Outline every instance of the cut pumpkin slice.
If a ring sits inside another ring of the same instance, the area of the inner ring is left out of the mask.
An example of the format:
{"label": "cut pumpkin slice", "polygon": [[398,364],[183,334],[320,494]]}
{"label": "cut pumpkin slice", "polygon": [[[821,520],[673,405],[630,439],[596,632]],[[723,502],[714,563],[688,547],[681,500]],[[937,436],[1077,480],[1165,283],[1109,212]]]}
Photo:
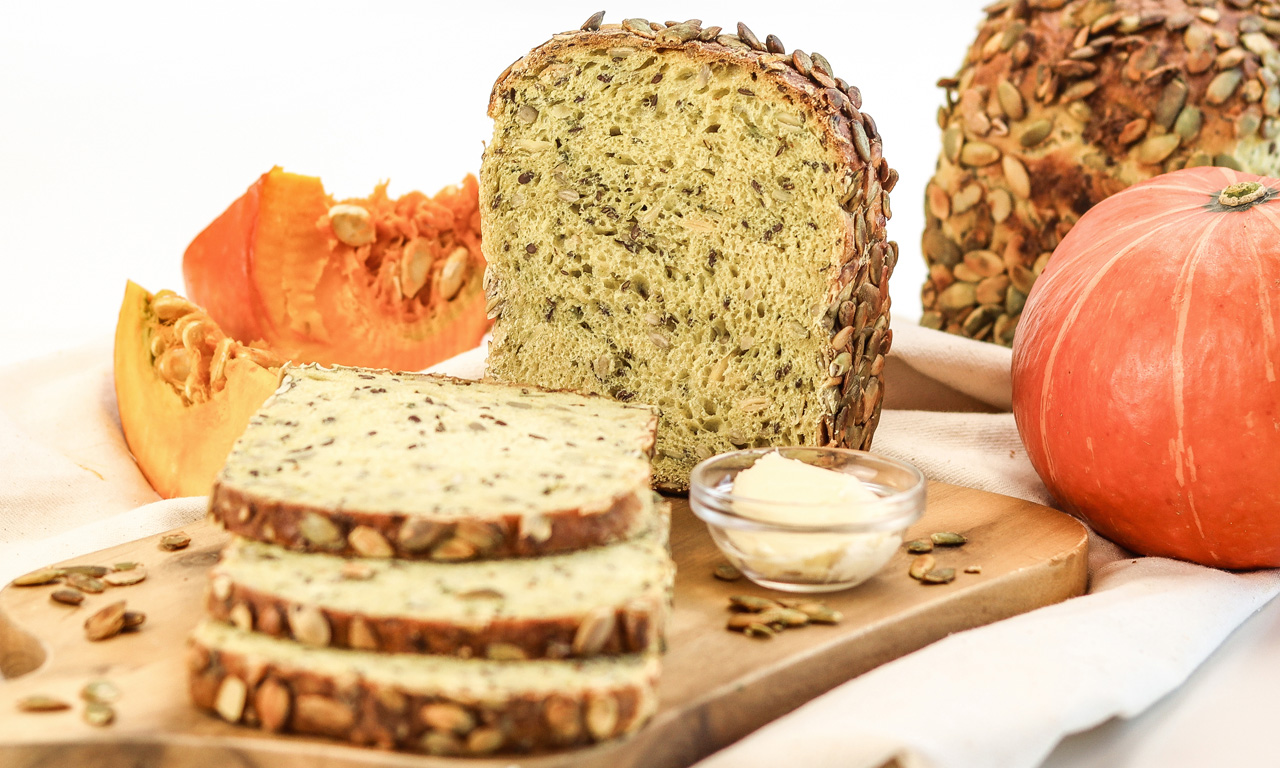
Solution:
{"label": "cut pumpkin slice", "polygon": [[278,386],[281,360],[271,352],[237,342],[226,335],[198,306],[169,290],[151,294],[134,282],[128,282],[116,329],[114,352],[114,379],[121,424],[129,448],[147,481],[164,498],[207,495],[235,440],[242,434],[252,415]]}
{"label": "cut pumpkin slice", "polygon": [[269,348],[298,363],[338,364],[417,371],[477,346],[489,325],[481,283],[485,265],[480,246],[477,182],[473,175],[431,197],[416,191],[392,200],[381,183],[368,198],[337,201],[327,195],[319,178],[287,173],[278,167],[265,174],[192,242],[184,256],[184,276],[189,298],[200,305],[235,339],[263,339]]}

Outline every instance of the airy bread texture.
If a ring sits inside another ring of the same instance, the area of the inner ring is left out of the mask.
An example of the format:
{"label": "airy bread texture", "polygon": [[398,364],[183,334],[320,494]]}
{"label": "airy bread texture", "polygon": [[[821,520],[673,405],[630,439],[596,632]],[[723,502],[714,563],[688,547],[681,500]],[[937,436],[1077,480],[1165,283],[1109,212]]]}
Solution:
{"label": "airy bread texture", "polygon": [[207,605],[211,617],[276,637],[291,637],[305,644],[399,653],[425,653],[505,660],[581,657],[657,650],[675,570],[667,553],[665,512],[658,529],[631,541],[561,555],[464,563],[342,558],[318,553],[295,553],[276,546],[237,538],[227,547],[212,573]]}
{"label": "airy bread texture", "polygon": [[1187,167],[1217,165],[1267,176],[1280,176],[1280,160],[1275,141],[1280,132],[1280,5],[1243,0],[1190,2],[1175,0],[1002,0],[991,5],[958,75],[941,80],[948,97],[939,114],[943,146],[936,173],[926,189],[926,227],[922,244],[930,274],[922,290],[922,325],[1011,346],[1026,297],[1054,249],[1080,216],[1099,201],[1143,179]]}
{"label": "airy bread texture", "polygon": [[786,56],[775,37],[764,45],[743,25],[736,36],[693,22],[660,26],[637,19],[601,27],[596,17],[581,30],[556,36],[511,66],[495,83],[489,110],[496,126],[481,169],[481,213],[489,315],[496,319],[488,373],[504,380],[607,394],[619,400],[655,403],[663,413],[653,474],[659,487],[684,490],[695,462],[733,447],[796,444],[868,447],[879,417],[883,355],[890,348],[888,278],[897,257],[896,245],[884,242],[889,192],[898,177],[884,161],[875,122],[861,112],[858,90],[833,77],[824,57],[798,51]]}
{"label": "airy bread texture", "polygon": [[561,552],[623,540],[651,526],[656,502],[649,487],[656,415],[650,407],[577,394],[419,374],[310,366],[285,369],[280,388],[254,417],[233,448],[210,496],[210,513],[233,533],[299,550],[350,556],[415,558],[456,561]]}
{"label": "airy bread texture", "polygon": [[644,654],[565,661],[527,661],[505,662],[317,648],[240,630],[223,623],[204,621],[192,632],[188,657],[190,693],[195,705],[215,712],[227,721],[253,724],[268,731],[327,736],[356,744],[425,752],[438,755],[476,755],[582,745],[630,733],[639,728],[656,709],[657,656]]}

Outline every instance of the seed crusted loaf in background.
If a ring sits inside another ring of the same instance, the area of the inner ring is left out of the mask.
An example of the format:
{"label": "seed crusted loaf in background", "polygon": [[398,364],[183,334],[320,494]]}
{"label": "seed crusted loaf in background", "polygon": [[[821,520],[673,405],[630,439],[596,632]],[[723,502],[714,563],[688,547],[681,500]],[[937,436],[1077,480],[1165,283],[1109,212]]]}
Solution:
{"label": "seed crusted loaf in background", "polygon": [[566,661],[543,660],[503,662],[315,648],[205,620],[192,632],[188,657],[190,694],[196,706],[214,711],[227,722],[251,724],[268,731],[325,736],[361,745],[419,751],[437,755],[478,755],[584,745],[634,732],[656,709],[657,656],[648,654]]}
{"label": "seed crusted loaf in background", "polygon": [[604,26],[598,13],[578,30],[557,35],[508,68],[495,83],[488,110],[496,125],[481,168],[482,242],[488,264],[485,285],[489,315],[496,321],[488,358],[489,374],[499,379],[608,394],[620,401],[651,402],[663,411],[653,475],[660,488],[685,489],[694,463],[715,453],[745,446],[804,444],[867,448],[879,418],[883,360],[890,346],[888,279],[897,258],[897,246],[885,240],[889,193],[898,178],[884,160],[880,136],[856,88],[833,76],[825,56],[786,51],[776,36],[762,42],[743,24],[736,35],[693,21],[663,25],[636,19]]}
{"label": "seed crusted loaf in background", "polygon": [[649,406],[618,403],[606,398],[495,383],[362,369],[306,367],[285,369],[280,388],[254,417],[234,447],[210,494],[210,513],[232,533],[302,551],[320,551],[338,555],[458,561],[562,552],[624,540],[651,527],[656,513],[650,466],[657,416]]}
{"label": "seed crusted loaf in background", "polygon": [[958,75],[940,81],[948,96],[939,114],[943,146],[936,173],[926,189],[926,227],[922,244],[930,275],[922,288],[922,325],[1011,346],[1026,297],[1055,247],[1084,212],[1106,197],[1146,178],[1185,167],[1216,165],[1268,176],[1280,175],[1275,139],[1280,133],[1280,4],[1247,0],[1188,2],[1173,0],[1001,0],[991,5]]}
{"label": "seed crusted loaf in background", "polygon": [[292,638],[304,644],[396,653],[423,653],[506,660],[579,657],[657,651],[675,570],[667,553],[666,510],[652,532],[629,541],[562,555],[460,563],[374,559],[346,559],[318,553],[295,553],[273,545],[235,538],[211,573],[207,606],[210,617],[271,636]]}

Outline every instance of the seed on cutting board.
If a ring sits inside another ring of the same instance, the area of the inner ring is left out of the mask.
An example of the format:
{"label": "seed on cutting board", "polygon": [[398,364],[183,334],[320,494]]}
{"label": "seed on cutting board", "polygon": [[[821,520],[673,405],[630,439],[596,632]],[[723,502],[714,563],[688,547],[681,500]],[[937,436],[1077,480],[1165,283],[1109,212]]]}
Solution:
{"label": "seed on cutting board", "polygon": [[803,626],[809,623],[809,618],[806,613],[797,609],[781,607],[766,610],[753,616],[758,622],[770,625],[779,625],[783,627],[794,627]]}
{"label": "seed on cutting board", "polygon": [[52,601],[68,605],[77,606],[83,603],[85,597],[84,593],[75,589],[65,588],[61,588],[53,591],[49,596]]}
{"label": "seed on cutting board", "polygon": [[978,565],[970,565],[965,568],[964,572],[968,574],[978,574],[982,573],[982,566]]}
{"label": "seed on cutting board", "polygon": [[16,586],[37,586],[51,583],[65,575],[66,570],[57,568],[44,568],[24,575],[19,577],[12,582]]}
{"label": "seed on cutting board", "polygon": [[773,600],[751,595],[736,595],[729,598],[731,610],[754,612],[758,612],[773,608],[780,607],[780,604]]}
{"label": "seed on cutting board", "polygon": [[80,574],[92,577],[101,577],[109,573],[111,569],[103,566],[89,565],[76,565],[74,566],[64,566],[62,570],[69,574]]}
{"label": "seed on cutting board", "polygon": [[731,564],[723,563],[714,568],[713,574],[715,578],[725,581],[738,581],[742,576],[741,571]]}
{"label": "seed on cutting board", "polygon": [[17,710],[24,712],[53,712],[67,710],[71,705],[62,699],[42,694],[34,694],[19,699],[17,703]]}
{"label": "seed on cutting board", "polygon": [[843,617],[841,613],[820,602],[802,602],[793,607],[797,610],[803,612],[808,618],[811,623],[828,624],[835,624],[842,620]]}
{"label": "seed on cutting board", "polygon": [[112,570],[116,572],[133,570],[141,565],[140,563],[131,561],[122,562],[113,564]]}
{"label": "seed on cutting board", "polygon": [[122,631],[134,631],[146,622],[146,613],[139,611],[125,611],[123,618],[123,624]]}
{"label": "seed on cutting board", "polygon": [[944,584],[952,582],[955,578],[955,572],[954,568],[941,568],[930,570],[921,577],[921,583],[926,584]]}
{"label": "seed on cutting board", "polygon": [[102,703],[92,702],[86,705],[83,715],[85,722],[91,725],[99,727],[110,725],[115,720],[115,711],[111,706]]}
{"label": "seed on cutting board", "polygon": [[160,548],[167,551],[174,551],[186,548],[191,542],[191,537],[183,532],[178,532],[163,536],[160,541]]}
{"label": "seed on cutting board", "polygon": [[756,623],[752,623],[743,630],[744,634],[750,637],[762,639],[771,639],[778,633],[765,624]]}
{"label": "seed on cutting board", "polygon": [[961,534],[954,532],[945,531],[932,533],[930,537],[932,542],[937,546],[952,547],[961,546],[967,542],[967,538]]}
{"label": "seed on cutting board", "polygon": [[132,569],[110,573],[102,577],[102,581],[112,586],[127,586],[136,584],[146,579],[147,574],[144,568],[134,568]]}
{"label": "seed on cutting board", "polygon": [[125,601],[118,601],[107,606],[90,616],[84,623],[86,637],[92,641],[104,640],[114,636],[120,632],[124,625]]}
{"label": "seed on cutting board", "polygon": [[936,559],[931,555],[925,554],[917,557],[912,561],[908,572],[911,577],[918,580],[923,579],[924,575],[933,570],[936,564]]}
{"label": "seed on cutting board", "polygon": [[65,583],[83,592],[97,594],[105,591],[107,587],[106,583],[100,579],[80,573],[70,573],[65,576]]}
{"label": "seed on cutting board", "polygon": [[933,542],[926,539],[918,539],[910,541],[905,545],[907,552],[914,554],[924,554],[933,551]]}
{"label": "seed on cutting board", "polygon": [[117,686],[108,680],[96,680],[88,683],[83,687],[80,693],[81,698],[88,702],[107,704],[113,703],[121,697],[121,692]]}

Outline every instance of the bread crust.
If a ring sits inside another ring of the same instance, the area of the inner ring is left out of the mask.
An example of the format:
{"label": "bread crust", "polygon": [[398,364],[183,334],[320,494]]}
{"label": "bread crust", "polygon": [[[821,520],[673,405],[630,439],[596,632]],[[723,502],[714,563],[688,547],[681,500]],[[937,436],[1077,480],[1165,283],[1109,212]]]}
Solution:
{"label": "bread crust", "polygon": [[[652,493],[647,487],[613,497],[603,510],[566,509],[540,516],[537,529],[530,525],[530,516],[475,513],[465,518],[433,520],[397,512],[365,512],[357,510],[336,510],[288,501],[260,498],[245,490],[216,483],[210,495],[209,515],[233,534],[303,552],[320,552],[347,557],[363,556],[351,536],[358,528],[373,529],[390,545],[392,558],[449,561],[527,557],[568,552],[627,540],[648,528],[654,503],[645,503]],[[321,516],[336,528],[336,537],[329,546],[319,546],[303,534],[302,523],[309,515]]]}
{"label": "bread crust", "polygon": [[[833,164],[843,171],[845,225],[843,255],[832,271],[822,302],[817,327],[831,341],[812,373],[823,412],[804,428],[809,444],[868,449],[880,416],[883,388],[880,375],[892,342],[889,315],[888,279],[898,259],[898,244],[886,240],[885,228],[891,213],[888,196],[899,176],[884,159],[882,138],[872,117],[863,111],[860,91],[823,69],[830,66],[819,54],[783,53],[775,37],[772,50],[739,23],[741,35],[721,34],[718,27],[703,28],[698,20],[663,25],[630,18],[622,24],[601,25],[594,16],[582,29],[561,33],[512,64],[498,78],[491,92],[488,113],[497,119],[513,83],[530,73],[536,73],[575,48],[624,46],[640,50],[679,50],[696,61],[728,63],[770,80],[783,95],[815,113]],[[673,474],[662,455],[655,460],[655,486],[670,491],[687,491],[688,466]],[[496,281],[485,280],[490,306],[499,303]],[[853,362],[847,367],[833,365],[842,352],[849,352]],[[492,207],[482,200],[482,218]],[[501,325],[500,309],[491,316]]]}
{"label": "bread crust", "polygon": [[[457,656],[461,658],[528,659],[557,659],[659,651],[667,609],[665,598],[656,596],[631,599],[625,604],[579,614],[522,618],[500,618],[478,625],[400,615],[377,615],[332,609],[316,605],[306,607],[317,612],[329,626],[328,646],[391,653],[413,653]],[[278,638],[296,639],[287,616],[305,606],[297,602],[235,582],[215,568],[211,580],[227,579],[206,592],[206,613],[214,619]]]}
{"label": "bread crust", "polygon": [[1116,0],[1104,4],[1081,0],[1001,0],[991,5],[958,73],[938,81],[948,95],[938,117],[944,138],[936,173],[925,189],[926,226],[922,246],[930,274],[922,288],[922,325],[1010,346],[1026,296],[1054,249],[1080,216],[1101,200],[1149,177],[1193,165],[1219,164],[1265,175],[1265,169],[1249,167],[1240,147],[1280,134],[1280,89],[1277,84],[1279,21],[1256,14],[1259,6],[1248,2],[1185,3],[1181,0]]}
{"label": "bread crust", "polygon": [[586,745],[636,732],[656,710],[657,666],[640,684],[588,690],[567,690],[544,696],[525,693],[502,700],[478,701],[465,694],[432,694],[379,684],[355,675],[341,679],[206,645],[192,638],[188,648],[189,692],[193,703],[228,720],[270,731],[322,736],[357,745],[441,755],[473,755],[528,752]]}

